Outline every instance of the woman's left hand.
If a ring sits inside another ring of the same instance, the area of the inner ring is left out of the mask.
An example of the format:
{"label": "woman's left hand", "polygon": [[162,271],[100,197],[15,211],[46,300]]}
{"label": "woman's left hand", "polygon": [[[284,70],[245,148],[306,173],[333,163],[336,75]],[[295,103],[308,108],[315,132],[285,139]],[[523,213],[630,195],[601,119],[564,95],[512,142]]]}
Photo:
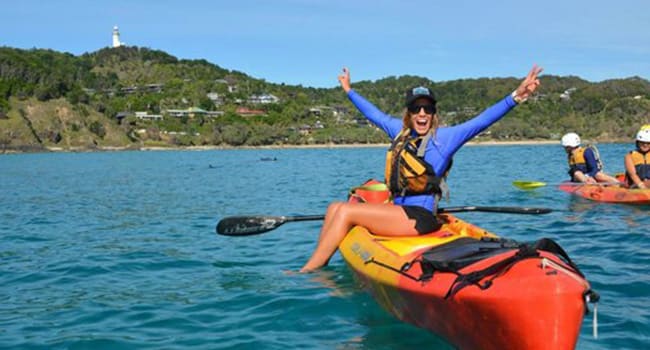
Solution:
{"label": "woman's left hand", "polygon": [[544,69],[535,65],[534,65],[525,78],[521,83],[515,91],[515,99],[519,101],[523,101],[530,97],[535,91],[540,84],[538,76]]}
{"label": "woman's left hand", "polygon": [[344,67],[341,74],[337,77],[339,81],[341,86],[346,93],[348,93],[351,88],[350,85],[350,74],[348,68]]}

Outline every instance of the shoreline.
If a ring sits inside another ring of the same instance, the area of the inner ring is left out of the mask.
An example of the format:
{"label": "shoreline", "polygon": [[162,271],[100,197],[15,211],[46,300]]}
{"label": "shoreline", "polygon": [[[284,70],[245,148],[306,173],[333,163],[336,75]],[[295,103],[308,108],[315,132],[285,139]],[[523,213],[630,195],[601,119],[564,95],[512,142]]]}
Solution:
{"label": "shoreline", "polygon": [[[216,146],[212,145],[196,146],[174,147],[148,146],[144,146],[139,148],[127,147],[98,147],[95,151],[118,151],[129,150],[152,151],[177,150],[193,150],[197,151],[206,150],[225,150],[248,149],[298,149],[349,148],[385,148],[390,147],[390,143],[356,144],[337,144],[332,143],[328,144],[291,145],[274,145],[252,146]],[[521,145],[546,145],[559,144],[559,141],[552,141],[548,140],[540,141],[529,140],[527,141],[470,141],[465,144],[467,146],[498,146]],[[55,152],[67,152],[63,149],[56,149],[48,148],[48,150]]]}
{"label": "shoreline", "polygon": [[[78,152],[101,152],[124,151],[175,151],[182,150],[193,151],[216,150],[255,149],[294,149],[353,148],[374,148],[378,147],[385,148],[389,147],[390,143],[360,144],[332,144],[288,145],[241,146],[218,146],[212,145],[175,147],[177,146],[147,146],[137,147],[129,146],[123,147],[113,146],[109,146],[90,148],[81,148],[46,147],[40,150],[24,151],[11,149],[0,151],[0,155],[5,154],[17,154],[30,153],[65,152],[73,153]],[[500,141],[491,140],[487,141],[469,141],[464,146],[518,146],[525,145],[530,146],[553,145],[559,145],[559,140],[530,140]],[[604,141],[598,143],[618,143],[621,141]]]}
{"label": "shoreline", "polygon": [[[356,144],[337,144],[331,143],[329,144],[292,145],[275,145],[253,146],[198,146],[176,147],[142,147],[138,150],[148,151],[165,150],[222,150],[245,149],[307,149],[311,148],[315,149],[330,148],[386,148],[390,147],[390,143]],[[523,140],[521,141],[470,141],[465,144],[467,146],[498,146],[521,145],[548,145],[559,144],[559,141],[547,140],[542,140],[538,141],[532,140]]]}

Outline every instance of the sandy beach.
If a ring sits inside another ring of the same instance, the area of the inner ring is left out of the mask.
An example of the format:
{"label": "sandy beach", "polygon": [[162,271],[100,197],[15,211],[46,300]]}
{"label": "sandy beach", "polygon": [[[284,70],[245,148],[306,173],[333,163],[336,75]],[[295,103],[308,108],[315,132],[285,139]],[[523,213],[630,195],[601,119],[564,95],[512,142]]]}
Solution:
{"label": "sandy beach", "polygon": [[[375,147],[386,148],[391,145],[387,143],[369,144],[337,144],[332,143],[328,144],[293,145],[276,145],[254,146],[199,146],[177,147],[141,147],[140,150],[169,150],[173,149],[192,150],[203,150],[226,149],[279,149],[302,148],[365,148]],[[465,144],[468,146],[497,146],[520,145],[540,145],[559,144],[559,141],[547,140],[543,140],[539,141],[535,140],[523,140],[521,141],[471,141]],[[110,149],[104,148],[106,150]]]}
{"label": "sandy beach", "polygon": [[[46,147],[43,151],[56,152],[91,152],[132,151],[136,150],[147,151],[184,150],[192,150],[196,151],[209,150],[232,149],[280,149],[303,148],[368,148],[373,147],[386,148],[391,145],[387,143],[369,144],[337,144],[331,143],[329,144],[289,145],[242,146],[221,146],[209,145],[197,146],[177,147],[169,146],[171,147],[149,146],[135,147],[131,146],[127,147],[101,146],[94,148],[79,148]],[[559,145],[559,140],[517,140],[515,141],[469,141],[465,146],[498,146],[521,145]],[[26,153],[8,149],[0,154],[21,153]]]}

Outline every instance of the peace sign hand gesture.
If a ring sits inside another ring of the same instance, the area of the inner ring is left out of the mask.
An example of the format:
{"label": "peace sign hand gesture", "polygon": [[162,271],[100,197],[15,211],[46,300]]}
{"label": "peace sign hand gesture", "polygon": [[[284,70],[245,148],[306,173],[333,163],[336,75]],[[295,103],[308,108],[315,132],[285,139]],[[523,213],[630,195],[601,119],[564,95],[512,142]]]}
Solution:
{"label": "peace sign hand gesture", "polygon": [[514,100],[518,103],[522,102],[529,98],[535,91],[540,84],[538,76],[543,70],[543,68],[534,65],[528,73],[525,78],[518,87],[513,93]]}
{"label": "peace sign hand gesture", "polygon": [[339,80],[341,86],[346,93],[351,89],[350,84],[350,76],[349,71],[345,66],[343,69],[343,73],[342,73],[338,76],[338,80]]}

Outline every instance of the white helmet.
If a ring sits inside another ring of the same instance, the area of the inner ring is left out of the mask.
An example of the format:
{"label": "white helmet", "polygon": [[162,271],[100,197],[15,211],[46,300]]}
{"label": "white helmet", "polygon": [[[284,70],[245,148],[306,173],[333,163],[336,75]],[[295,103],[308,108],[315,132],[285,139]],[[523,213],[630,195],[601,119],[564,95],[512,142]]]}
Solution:
{"label": "white helmet", "polygon": [[575,133],[571,132],[564,135],[561,140],[561,143],[563,147],[576,147],[580,145],[581,141],[579,135]]}
{"label": "white helmet", "polygon": [[650,142],[650,124],[646,124],[648,125],[643,125],[638,132],[636,136],[636,141],[646,142]]}

